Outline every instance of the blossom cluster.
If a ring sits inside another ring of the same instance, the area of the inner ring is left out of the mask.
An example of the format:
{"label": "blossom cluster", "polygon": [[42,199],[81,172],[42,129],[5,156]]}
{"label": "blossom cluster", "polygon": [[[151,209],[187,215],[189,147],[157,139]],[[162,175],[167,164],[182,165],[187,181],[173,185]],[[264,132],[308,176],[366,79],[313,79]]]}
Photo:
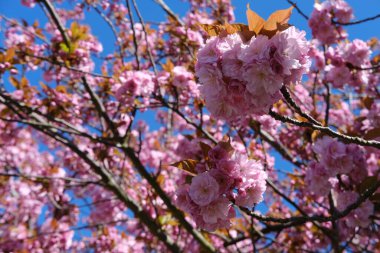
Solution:
{"label": "blossom cluster", "polygon": [[113,87],[117,100],[129,104],[133,104],[136,97],[142,96],[144,99],[144,104],[148,104],[148,96],[154,91],[155,85],[154,79],[152,74],[148,71],[127,71],[122,74],[119,78],[118,82]]}
{"label": "blossom cluster", "polygon": [[306,173],[306,181],[308,186],[311,191],[318,195],[326,195],[332,187],[328,180],[333,180],[339,174],[345,174],[350,176],[351,180],[358,183],[364,179],[367,175],[366,169],[365,154],[364,150],[360,147],[358,145],[352,144],[347,145],[337,140],[330,137],[325,136],[320,139],[318,139],[313,147],[314,152],[319,155],[320,161],[318,162],[311,162],[309,168]]}
{"label": "blossom cluster", "polygon": [[260,163],[254,160],[249,160],[246,155],[235,150],[227,143],[221,142],[217,145],[208,151],[208,155],[204,162],[200,162],[194,167],[198,174],[192,178],[190,184],[186,183],[177,191],[177,203],[180,208],[192,215],[198,227],[211,231],[220,228],[225,228],[229,227],[231,218],[235,216],[235,212],[232,206],[232,202],[240,206],[250,207],[262,201],[266,186],[267,174]]}
{"label": "blossom cluster", "polygon": [[369,86],[373,86],[372,82],[376,80],[371,80],[371,76],[369,71],[362,70],[360,71],[354,70],[354,68],[366,68],[371,66],[370,58],[371,52],[370,48],[367,43],[358,39],[356,39],[351,42],[339,45],[337,48],[329,47],[326,53],[326,57],[331,63],[330,65],[326,66],[325,70],[327,71],[326,78],[327,81],[332,83],[334,88],[343,88],[345,84],[347,84],[353,87]]}
{"label": "blossom cluster", "polygon": [[[337,177],[339,174],[339,180],[345,185],[349,185],[361,183],[368,175],[366,167],[365,153],[364,149],[354,144],[349,144],[347,145],[327,136],[325,136],[318,140],[313,147],[314,152],[318,154],[320,161],[318,162],[311,162],[307,171],[305,181],[309,190],[315,194],[321,196],[326,196],[332,188],[337,200],[337,209],[342,212],[347,206],[351,204],[357,199],[358,195],[357,193],[350,190],[343,189],[343,190],[338,187],[338,181]],[[368,212],[361,211],[361,209],[369,210],[374,207],[370,201],[367,201],[351,215],[347,217],[346,223],[350,226],[367,226],[364,224],[368,224],[368,218],[372,211]]]}
{"label": "blossom cluster", "polygon": [[309,20],[309,25],[311,29],[313,37],[317,39],[324,44],[332,44],[347,37],[347,33],[343,30],[342,26],[337,25],[332,22],[337,22],[344,23],[348,22],[353,18],[352,9],[345,1],[341,0],[329,0],[321,3],[315,3],[313,11]]}
{"label": "blossom cluster", "polygon": [[195,70],[201,84],[200,91],[206,102],[208,110],[216,117],[228,120],[233,120],[248,114],[262,115],[268,113],[269,109],[280,97],[279,91],[283,85],[299,82],[303,73],[309,68],[310,64],[308,56],[309,46],[305,38],[305,32],[299,30],[294,27],[290,27],[270,38],[264,35],[253,36],[247,43],[243,42],[239,34],[232,34],[225,37],[214,37],[208,40],[204,47],[198,52],[198,60]]}

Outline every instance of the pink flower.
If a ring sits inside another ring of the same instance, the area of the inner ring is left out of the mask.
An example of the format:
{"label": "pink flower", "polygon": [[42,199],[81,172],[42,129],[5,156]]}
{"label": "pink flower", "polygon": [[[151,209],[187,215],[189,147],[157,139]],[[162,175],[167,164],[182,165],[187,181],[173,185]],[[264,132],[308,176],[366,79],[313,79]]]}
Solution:
{"label": "pink flower", "polygon": [[189,195],[189,187],[182,187],[177,191],[176,198],[176,203],[178,206],[178,207],[187,212],[191,212],[197,208],[197,207],[193,201],[191,199]]}
{"label": "pink flower", "polygon": [[241,80],[241,76],[240,74],[242,70],[243,65],[243,61],[237,57],[240,55],[241,51],[241,46],[237,45],[230,50],[225,52],[222,59],[222,70],[224,75],[231,78]]}
{"label": "pink flower", "polygon": [[189,194],[191,198],[197,205],[201,206],[205,206],[209,204],[217,198],[218,198],[219,194],[219,187],[217,182],[208,172],[204,172],[194,177],[192,180],[189,191]]}
{"label": "pink flower", "polygon": [[215,62],[220,58],[222,54],[217,47],[219,40],[217,37],[212,37],[214,38],[209,39],[203,49],[199,51],[198,56],[197,54],[198,63],[204,64],[207,63],[213,63]]}
{"label": "pink flower", "polygon": [[329,178],[332,176],[330,171],[326,170],[324,166],[319,163],[313,161],[309,164],[309,168],[306,170],[305,183],[306,187],[312,192],[320,196],[324,196],[328,194],[331,188],[331,183],[330,185]]}
{"label": "pink flower", "polygon": [[238,205],[243,206],[250,207],[262,201],[263,199],[263,193],[265,192],[266,188],[265,181],[260,181],[259,183],[255,184],[253,184],[247,188],[243,189],[239,189],[236,199],[235,203]]}
{"label": "pink flower", "polygon": [[269,41],[268,37],[260,35],[256,37],[252,37],[250,41],[248,46],[242,51],[240,55],[240,59],[246,64],[253,63],[265,62],[268,61],[269,57],[269,53],[268,48]]}
{"label": "pink flower", "polygon": [[325,166],[330,171],[331,175],[335,175],[339,173],[349,173],[352,169],[353,157],[347,154],[347,150],[346,145],[330,137],[325,136],[322,138],[317,140],[313,148],[314,152],[316,152],[321,158],[321,164]]}
{"label": "pink flower", "polygon": [[216,37],[208,41],[204,47],[199,50],[198,59],[195,70],[201,84],[200,91],[206,102],[207,107],[213,116],[230,121],[252,114],[262,115],[268,112],[270,107],[280,98],[279,91],[283,84],[299,82],[303,73],[311,66],[308,54],[309,46],[305,38],[305,33],[294,28],[290,28],[270,38],[262,35],[253,38],[244,44],[236,33],[222,38]]}
{"label": "pink flower", "polygon": [[342,23],[349,22],[353,17],[353,12],[351,7],[345,1],[341,0],[330,0],[329,2],[331,5],[333,10],[334,16],[339,22],[344,22]]}
{"label": "pink flower", "polygon": [[364,64],[369,64],[369,58],[371,54],[371,51],[369,47],[366,42],[363,41],[358,39],[354,39],[351,43],[346,44],[343,49],[343,57],[345,61],[349,62],[355,66],[361,66]]}
{"label": "pink flower", "polygon": [[32,8],[35,6],[36,2],[36,0],[21,0],[22,5]]}
{"label": "pink flower", "polygon": [[[365,228],[369,225],[370,221],[369,217],[373,214],[374,210],[374,206],[372,202],[368,200],[364,201],[359,207],[351,212],[344,220],[348,227],[354,227],[359,226]],[[336,208],[341,212],[345,210],[349,206],[357,201],[359,197],[358,193],[350,191],[344,191],[346,192],[337,193],[336,196],[337,201]]]}
{"label": "pink flower", "polygon": [[227,192],[233,188],[234,178],[231,177],[226,174],[221,170],[217,169],[213,169],[209,172],[216,181],[217,181],[219,188],[219,194],[222,195]]}
{"label": "pink flower", "polygon": [[260,92],[264,92],[272,96],[275,92],[279,91],[283,83],[280,77],[275,74],[271,69],[270,64],[252,64],[247,67],[243,73],[243,77],[247,84],[247,90],[252,94],[263,94]]}
{"label": "pink flower", "polygon": [[[196,68],[196,75],[197,75],[199,79],[201,84],[203,84],[202,87],[206,86],[207,87],[218,86],[216,85],[223,86],[223,78],[222,71],[218,68],[216,64],[201,64],[197,63]],[[220,91],[221,87],[214,87]],[[216,90],[215,93],[217,92]],[[207,94],[209,93],[204,93]]]}
{"label": "pink flower", "polygon": [[333,67],[327,72],[326,77],[328,81],[332,83],[335,88],[343,88],[344,85],[348,83],[349,83],[351,77],[351,73],[349,69],[345,66],[340,66],[342,67]]}
{"label": "pink flower", "polygon": [[324,44],[332,44],[338,41],[347,37],[347,35],[344,31],[341,26],[336,26],[332,23],[332,19],[333,19],[339,22],[347,22],[353,17],[351,8],[345,1],[341,0],[329,0],[322,3],[317,3],[314,5],[314,9],[311,16],[309,20],[309,25],[312,31],[313,37],[314,37]]}
{"label": "pink flower", "polygon": [[125,101],[130,102],[134,100],[136,96],[149,96],[153,92],[155,88],[155,84],[153,80],[152,73],[145,71],[127,71],[123,75],[119,77],[120,84],[115,88],[115,97],[120,101]]}
{"label": "pink flower", "polygon": [[201,210],[201,214],[204,222],[213,224],[218,222],[219,218],[221,220],[226,220],[228,216],[229,209],[231,205],[230,201],[226,198],[224,197],[220,197],[208,205],[202,207]]}

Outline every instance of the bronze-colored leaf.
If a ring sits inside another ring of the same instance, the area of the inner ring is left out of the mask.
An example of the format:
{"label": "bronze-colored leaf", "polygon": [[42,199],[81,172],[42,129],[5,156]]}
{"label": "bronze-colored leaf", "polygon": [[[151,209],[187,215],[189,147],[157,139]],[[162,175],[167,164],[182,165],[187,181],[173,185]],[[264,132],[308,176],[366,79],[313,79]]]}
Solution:
{"label": "bronze-colored leaf", "polygon": [[199,24],[204,31],[210,36],[218,36],[221,30],[220,29],[220,25],[201,24]]}
{"label": "bronze-colored leaf", "polygon": [[247,25],[238,23],[234,24],[230,24],[226,23],[224,25],[220,24],[199,24],[204,31],[210,36],[227,36],[228,34],[232,34],[240,32],[249,31],[249,29]]}
{"label": "bronze-colored leaf", "polygon": [[274,35],[278,32],[280,32],[285,30],[291,26],[288,23],[289,20],[293,9],[295,7],[291,6],[290,8],[273,12],[269,17],[265,23],[260,33],[269,37],[275,36]]}
{"label": "bronze-colored leaf", "polygon": [[373,202],[375,202],[380,203],[380,193],[376,193],[372,195],[369,199]]}
{"label": "bronze-colored leaf", "polygon": [[191,159],[188,159],[181,161],[171,164],[171,166],[173,166],[185,171],[190,174],[194,176],[197,174],[195,170],[195,167],[198,162],[198,161]]}
{"label": "bronze-colored leaf", "polygon": [[11,62],[11,61],[15,55],[15,49],[16,48],[12,47],[10,48],[6,51],[5,58],[5,62]]}
{"label": "bronze-colored leaf", "polygon": [[374,101],[374,99],[370,97],[367,96],[363,98],[362,101],[362,102],[366,109],[367,108],[369,110],[370,110],[372,105]]}
{"label": "bronze-colored leaf", "polygon": [[250,41],[250,39],[254,36],[256,36],[256,33],[253,31],[246,30],[244,31],[239,32],[239,34],[241,38],[244,43]]}
{"label": "bronze-colored leaf", "polygon": [[29,82],[28,81],[25,77],[22,77],[20,84],[21,88],[25,88],[28,87]]}
{"label": "bronze-colored leaf", "polygon": [[358,188],[358,192],[360,193],[364,193],[366,190],[370,188],[376,184],[378,180],[376,176],[370,176],[366,178],[359,184]]}
{"label": "bronze-colored leaf", "polygon": [[62,85],[58,85],[56,88],[56,92],[57,91],[61,93],[67,93],[67,91],[66,86]]}
{"label": "bronze-colored leaf", "polygon": [[380,137],[380,128],[374,128],[376,129],[372,129],[367,132],[364,136],[364,138],[368,140],[372,140],[378,137]]}
{"label": "bronze-colored leaf", "polygon": [[19,89],[20,85],[19,81],[15,78],[15,77],[11,76],[9,78],[10,83],[16,88]]}
{"label": "bronze-colored leaf", "polygon": [[271,14],[265,23],[264,27],[263,28],[267,30],[272,30],[277,29],[279,23],[281,25],[287,24],[290,18],[292,11],[294,7],[292,5],[290,8],[276,11]]}
{"label": "bronze-colored leaf", "polygon": [[201,142],[199,142],[200,147],[205,158],[207,159],[208,157],[208,152],[212,149],[208,144]]}
{"label": "bronze-colored leaf", "polygon": [[162,66],[163,70],[164,70],[170,73],[173,69],[175,67],[171,60],[168,58],[166,62],[167,63],[162,64]]}
{"label": "bronze-colored leaf", "polygon": [[249,4],[247,4],[247,9],[246,13],[248,24],[249,30],[255,32],[255,34],[258,34],[264,26],[265,22],[265,20],[259,15],[255,12],[251,10]]}

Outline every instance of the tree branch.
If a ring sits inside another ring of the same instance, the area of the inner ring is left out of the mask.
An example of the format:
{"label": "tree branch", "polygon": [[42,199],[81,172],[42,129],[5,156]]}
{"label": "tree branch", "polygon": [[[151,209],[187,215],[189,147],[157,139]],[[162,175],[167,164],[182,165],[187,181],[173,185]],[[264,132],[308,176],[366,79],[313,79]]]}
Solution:
{"label": "tree branch", "polygon": [[336,132],[328,127],[321,126],[317,125],[307,122],[302,122],[286,116],[283,116],[271,110],[269,113],[270,117],[271,116],[275,119],[285,123],[289,123],[297,126],[310,128],[316,130],[318,130],[332,137],[336,137],[343,142],[348,143],[354,143],[363,146],[369,146],[374,147],[380,149],[380,142],[372,140],[366,140],[358,137],[350,136]]}

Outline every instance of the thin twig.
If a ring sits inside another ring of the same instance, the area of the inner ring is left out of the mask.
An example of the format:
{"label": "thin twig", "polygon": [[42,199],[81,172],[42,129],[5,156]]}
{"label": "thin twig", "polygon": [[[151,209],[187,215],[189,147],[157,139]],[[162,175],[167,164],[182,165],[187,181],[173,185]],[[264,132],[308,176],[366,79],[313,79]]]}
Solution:
{"label": "thin twig", "polygon": [[310,18],[300,9],[296,3],[290,0],[287,0],[287,2],[294,6],[294,7],[301,16],[307,20]]}
{"label": "thin twig", "polygon": [[181,26],[184,26],[184,24],[182,20],[180,19],[179,18],[170,8],[163,0],[155,0],[156,3],[160,5],[163,10],[173,19],[177,21]]}
{"label": "thin twig", "polygon": [[334,21],[333,19],[333,23],[338,25],[347,26],[359,24],[370,21],[380,18],[380,14],[377,14],[377,15],[370,17],[360,20],[357,21],[347,22],[346,23],[342,22]]}
{"label": "thin twig", "polygon": [[138,51],[138,45],[137,41],[136,32],[134,25],[134,18],[131,9],[129,0],[125,0],[126,4],[130,21],[132,32],[133,38],[134,52],[136,62],[138,71],[140,68],[140,63]]}
{"label": "thin twig", "polygon": [[141,23],[144,34],[146,46],[148,53],[149,59],[153,68],[154,71],[157,76],[158,73],[157,68],[155,62],[153,58],[152,52],[150,47],[148,39],[148,35],[144,21],[140,12],[138,8],[137,4],[135,0],[132,0],[132,2],[134,6],[136,12],[140,22]]}
{"label": "thin twig", "polygon": [[324,125],[327,126],[328,126],[329,119],[330,103],[330,87],[328,83],[324,83],[324,85],[326,89],[325,104],[326,104],[325,115],[325,120]]}
{"label": "thin twig", "polygon": [[94,3],[92,6],[95,10],[103,19],[109,26],[111,29],[113,33],[117,44],[119,49],[120,60],[121,60],[124,65],[123,52],[123,48],[121,43],[120,42],[120,38],[119,40],[118,34],[114,25],[110,19],[100,10],[99,9]]}

